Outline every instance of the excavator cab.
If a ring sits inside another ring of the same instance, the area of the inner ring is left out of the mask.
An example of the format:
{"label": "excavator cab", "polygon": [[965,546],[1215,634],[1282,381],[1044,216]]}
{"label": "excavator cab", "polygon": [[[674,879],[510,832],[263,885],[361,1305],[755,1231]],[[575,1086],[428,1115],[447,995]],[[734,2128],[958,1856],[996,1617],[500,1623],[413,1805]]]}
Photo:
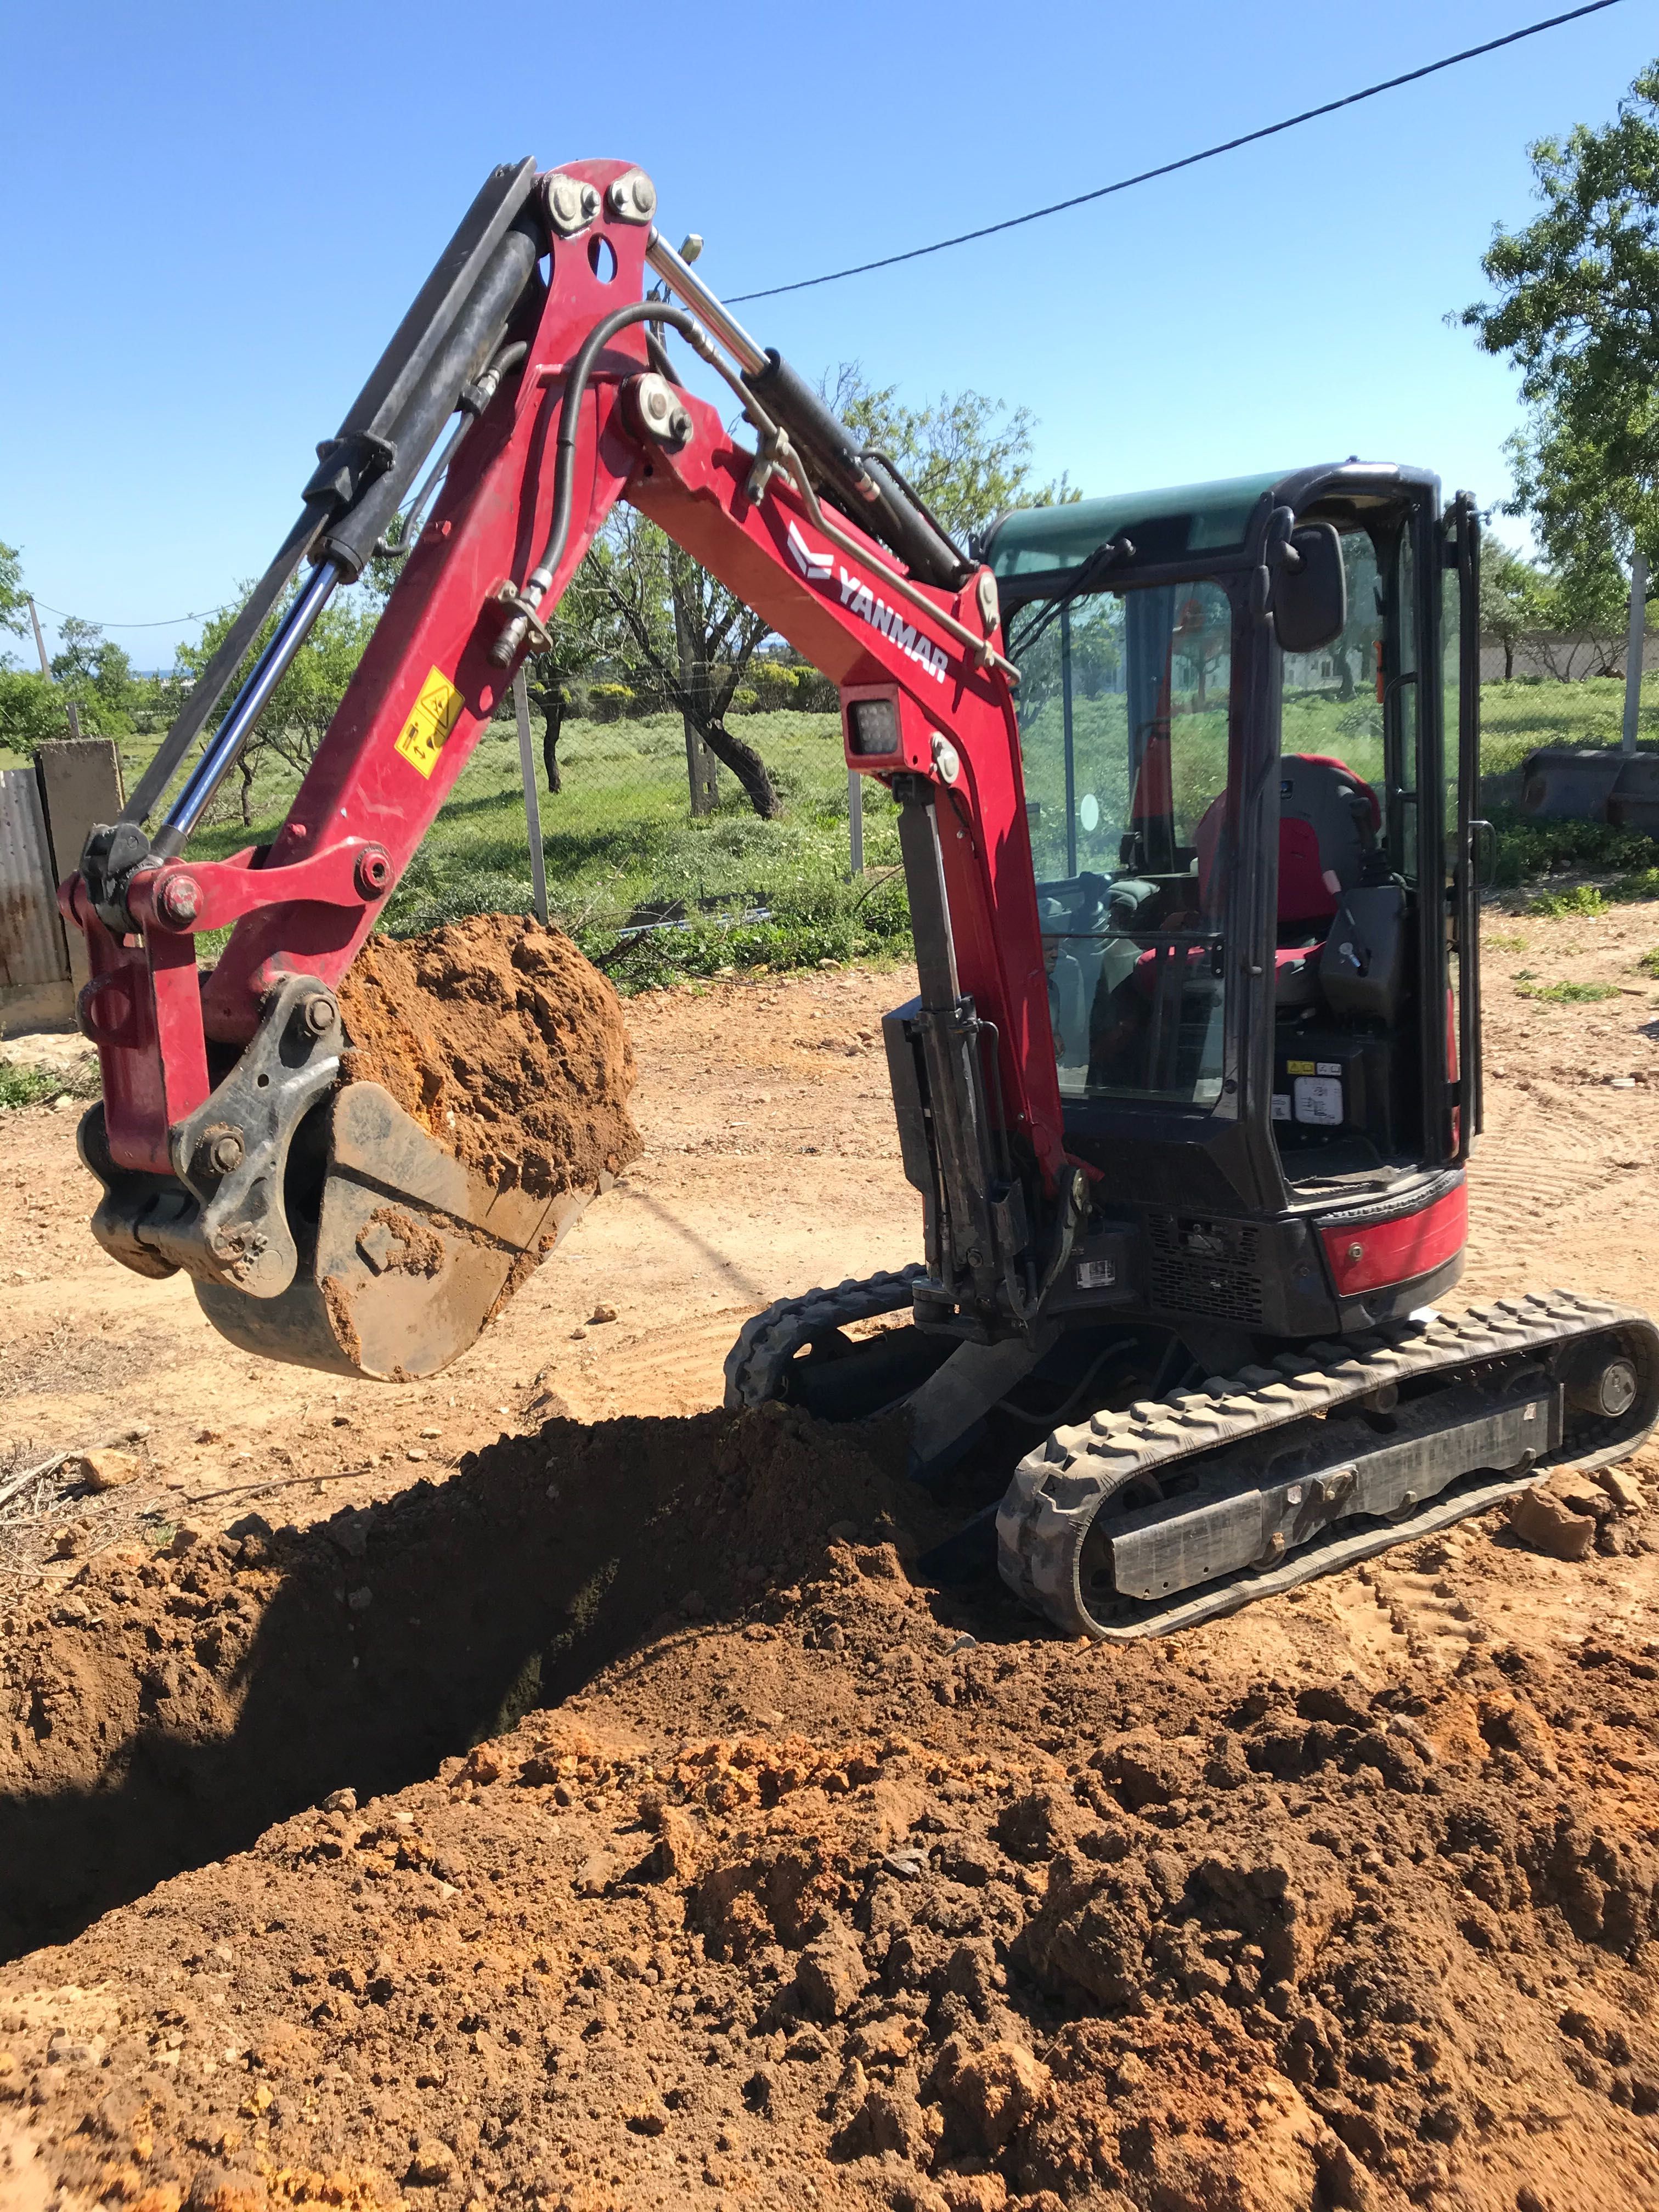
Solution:
{"label": "excavator cab", "polygon": [[[1139,1282],[1148,1306],[1224,1328],[1310,1334],[1410,1311],[1447,1288],[1462,1266],[1464,1161],[1480,1119],[1478,1027],[1478,941],[1474,928],[1478,674],[1462,648],[1475,623],[1476,522],[1467,499],[1442,512],[1437,480],[1420,471],[1352,464],[1007,514],[988,536],[1011,655],[1021,671],[1016,704],[1066,1142],[1109,1195],[1072,1288]],[[1356,1210],[1390,1225],[1387,1262],[1351,1252]],[[1280,597],[1274,621],[1260,618],[1269,574]]]}

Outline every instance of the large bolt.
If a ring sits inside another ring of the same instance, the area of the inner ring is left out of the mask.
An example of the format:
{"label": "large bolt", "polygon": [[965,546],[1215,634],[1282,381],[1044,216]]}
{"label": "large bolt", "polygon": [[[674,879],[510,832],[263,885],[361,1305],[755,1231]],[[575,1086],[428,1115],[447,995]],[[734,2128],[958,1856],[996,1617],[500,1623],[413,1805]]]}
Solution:
{"label": "large bolt", "polygon": [[634,395],[642,428],[657,441],[676,447],[685,444],[694,426],[690,413],[666,380],[656,373],[647,373],[634,380]]}
{"label": "large bolt", "polygon": [[201,895],[199,883],[187,873],[166,876],[161,884],[155,902],[158,916],[167,926],[186,929],[195,921],[200,911]]}
{"label": "large bolt", "polygon": [[210,1155],[212,1167],[220,1173],[231,1173],[240,1164],[244,1157],[244,1145],[242,1138],[234,1131],[222,1133],[212,1144]]}
{"label": "large bolt", "polygon": [[593,185],[558,173],[547,179],[545,190],[549,215],[555,228],[562,235],[570,235],[592,221],[599,210],[599,193]]}
{"label": "large bolt", "polygon": [[334,1002],[325,992],[313,993],[303,1000],[300,1008],[301,1020],[312,1036],[320,1037],[330,1030],[335,1023],[337,1012]]}
{"label": "large bolt", "polygon": [[380,896],[386,889],[391,878],[391,866],[388,855],[378,845],[364,848],[358,856],[354,871],[355,884],[360,896],[368,899]]}
{"label": "large bolt", "polygon": [[656,210],[657,197],[653,181],[641,171],[635,169],[613,180],[605,192],[607,210],[614,219],[635,222],[648,222]]}

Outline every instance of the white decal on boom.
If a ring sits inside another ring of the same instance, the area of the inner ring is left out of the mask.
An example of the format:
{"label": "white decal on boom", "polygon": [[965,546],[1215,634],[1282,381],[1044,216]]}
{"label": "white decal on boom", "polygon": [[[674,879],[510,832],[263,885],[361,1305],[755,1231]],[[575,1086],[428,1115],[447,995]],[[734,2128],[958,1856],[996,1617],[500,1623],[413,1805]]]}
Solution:
{"label": "white decal on boom", "polygon": [[879,632],[941,684],[946,680],[948,661],[945,649],[918,633],[915,625],[904,620],[896,609],[889,607],[844,566],[838,570],[842,605]]}
{"label": "white decal on boom", "polygon": [[791,518],[787,530],[787,543],[791,555],[802,575],[811,581],[828,581],[832,575],[834,565],[832,554],[811,547],[805,538],[795,521]]}

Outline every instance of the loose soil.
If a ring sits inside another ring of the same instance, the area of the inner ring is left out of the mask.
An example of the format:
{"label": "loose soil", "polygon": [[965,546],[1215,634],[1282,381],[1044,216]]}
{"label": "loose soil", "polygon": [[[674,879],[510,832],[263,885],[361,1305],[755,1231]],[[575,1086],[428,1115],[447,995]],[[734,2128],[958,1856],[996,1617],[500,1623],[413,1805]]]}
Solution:
{"label": "loose soil", "polygon": [[602,1173],[617,1174],[642,1148],[627,1103],[637,1071],[615,988],[562,933],[522,916],[477,916],[410,939],[371,939],[351,969],[338,994],[349,1048],[343,1057],[343,1079],[378,1082],[437,1141],[496,1187],[520,1186],[540,1196],[597,1184]]}
{"label": "loose soil", "polygon": [[[769,1297],[914,1256],[916,1215],[896,1169],[874,1017],[906,984],[869,975],[736,984],[630,1004],[648,1151],[483,1344],[436,1386],[320,1393],[201,1340],[170,1285],[133,1286],[88,1245],[67,1114],[8,1116],[11,1250],[36,1280],[0,1288],[10,1443],[38,1455],[138,1424],[142,1479],[96,1500],[46,1492],[0,1619],[0,1770],[12,1946],[48,1942],[0,1972],[0,2205],[258,2206],[861,2206],[1231,2212],[1426,2204],[1534,2212],[1659,2204],[1659,1533],[1647,1453],[1622,1504],[1566,1474],[1554,1486],[1598,1531],[1582,1562],[1537,1557],[1494,1516],[1163,1644],[1104,1651],[1058,1641],[988,1586],[946,1595],[910,1578],[941,1518],[873,1452],[790,1416],[710,1412],[734,1323]],[[1659,1236],[1659,1103],[1656,1053],[1636,955],[1659,937],[1659,911],[1625,909],[1611,921],[1492,919],[1492,933],[1531,939],[1515,965],[1630,984],[1642,998],[1565,1006],[1522,999],[1490,956],[1488,1132],[1475,1155],[1471,1297],[1553,1280],[1646,1304]]]}

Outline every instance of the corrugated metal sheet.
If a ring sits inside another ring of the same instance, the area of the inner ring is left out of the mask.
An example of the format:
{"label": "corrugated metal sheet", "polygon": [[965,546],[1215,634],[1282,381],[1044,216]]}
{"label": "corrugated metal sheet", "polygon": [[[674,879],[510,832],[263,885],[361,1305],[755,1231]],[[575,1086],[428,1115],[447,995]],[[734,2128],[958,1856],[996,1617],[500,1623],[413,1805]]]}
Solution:
{"label": "corrugated metal sheet", "polygon": [[32,769],[0,771],[0,988],[45,985],[68,977],[70,970],[61,921],[57,910],[50,848],[36,778]]}

